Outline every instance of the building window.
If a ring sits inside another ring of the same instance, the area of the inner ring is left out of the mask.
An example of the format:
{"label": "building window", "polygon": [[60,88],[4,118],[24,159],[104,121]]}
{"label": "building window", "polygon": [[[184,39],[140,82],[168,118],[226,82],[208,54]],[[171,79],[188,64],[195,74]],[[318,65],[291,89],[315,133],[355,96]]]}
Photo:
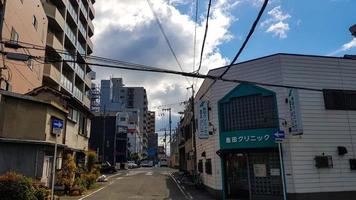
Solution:
{"label": "building window", "polygon": [[11,43],[16,44],[18,44],[19,39],[19,35],[13,27],[12,26],[11,34],[11,38],[10,39]]}
{"label": "building window", "polygon": [[198,165],[198,171],[201,173],[203,173],[203,160],[199,160]]}
{"label": "building window", "polygon": [[37,19],[35,15],[33,15],[32,22],[32,23],[36,30],[37,30],[38,24],[38,23]]}
{"label": "building window", "polygon": [[207,159],[205,163],[205,170],[206,174],[210,174],[211,176],[212,172],[212,166],[211,159]]}
{"label": "building window", "polygon": [[68,110],[69,114],[68,112],[68,118],[73,121],[76,122],[78,122],[79,114],[77,110],[73,108],[69,107]]}
{"label": "building window", "polygon": [[226,132],[250,129],[271,128],[278,126],[278,118],[276,109],[275,100],[274,96],[250,95],[252,96],[246,96],[234,98],[229,101],[229,102],[221,104],[220,110],[221,114],[222,130]]}
{"label": "building window", "polygon": [[356,110],[356,91],[344,90],[334,90],[324,89],[323,92],[325,108],[327,109],[334,110]]}
{"label": "building window", "polygon": [[78,130],[79,134],[83,135],[87,135],[87,129],[86,131],[87,124],[87,120],[84,114],[80,113],[79,114],[79,128]]}

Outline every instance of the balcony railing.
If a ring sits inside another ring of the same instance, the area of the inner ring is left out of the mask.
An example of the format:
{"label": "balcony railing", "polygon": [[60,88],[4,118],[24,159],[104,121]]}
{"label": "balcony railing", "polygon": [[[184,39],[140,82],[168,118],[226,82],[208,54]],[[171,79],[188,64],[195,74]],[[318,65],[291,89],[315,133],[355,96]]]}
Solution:
{"label": "balcony railing", "polygon": [[86,55],[85,49],[82,47],[80,43],[78,43],[77,48],[80,54],[84,55],[82,56]]}
{"label": "balcony railing", "polygon": [[68,2],[68,10],[71,15],[74,19],[75,22],[77,22],[78,17],[77,12],[74,8],[70,2]]}
{"label": "balcony railing", "polygon": [[83,92],[79,89],[76,87],[74,87],[73,94],[75,97],[82,101],[83,99]]}
{"label": "balcony railing", "polygon": [[79,76],[80,77],[83,79],[84,79],[84,70],[77,64],[75,64],[75,71]]}
{"label": "balcony railing", "polygon": [[65,27],[65,32],[70,40],[72,41],[75,46],[76,43],[76,35],[69,26],[67,23]]}
{"label": "balcony railing", "polygon": [[61,75],[61,85],[66,89],[71,92],[73,92],[73,84],[68,78],[63,75]]}
{"label": "balcony railing", "polygon": [[82,34],[83,34],[84,38],[86,38],[86,31],[87,33],[86,29],[83,24],[79,21],[78,26],[79,29]]}
{"label": "balcony railing", "polygon": [[79,6],[85,17],[87,20],[88,14],[88,12],[85,7],[83,3],[81,2],[83,1],[79,1]]}
{"label": "balcony railing", "polygon": [[[62,58],[65,60],[73,61],[75,60],[74,56],[70,53],[68,52],[70,51],[64,50],[66,51],[62,54]],[[66,63],[74,69],[75,63],[73,62],[68,62]]]}

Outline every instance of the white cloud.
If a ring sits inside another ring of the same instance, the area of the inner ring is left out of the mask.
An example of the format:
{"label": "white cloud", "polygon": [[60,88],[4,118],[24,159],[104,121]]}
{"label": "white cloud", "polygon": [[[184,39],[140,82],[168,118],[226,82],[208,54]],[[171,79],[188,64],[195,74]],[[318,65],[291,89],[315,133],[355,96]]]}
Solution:
{"label": "white cloud", "polygon": [[[94,21],[95,28],[94,43],[94,55],[100,56],[174,70],[179,70],[174,58],[171,54],[167,45],[145,0],[106,0],[104,1],[97,1],[95,5],[97,15]],[[107,79],[111,76],[119,77],[123,77],[125,84],[129,86],[144,86],[148,93],[149,107],[152,107],[185,100],[187,92],[186,88],[188,85],[184,77],[171,75],[145,72],[136,72],[120,70],[100,68],[96,67],[97,75],[97,79]],[[180,12],[174,4],[188,2],[184,0],[171,1],[169,5],[167,0],[153,0],[152,3],[155,10],[158,15],[166,33],[178,58],[182,65],[184,71],[193,71],[193,54],[194,22],[191,17]],[[229,28],[233,22],[238,20],[233,17],[230,13],[233,8],[237,5],[234,0],[217,0],[211,11],[211,17],[209,21],[209,30],[204,53],[201,73],[205,73],[210,69],[228,64],[228,60],[220,53],[219,46],[233,38],[229,31]],[[197,25],[197,32],[196,61],[198,61],[205,27],[205,18]],[[174,111],[181,111],[183,107],[176,107]]]}
{"label": "white cloud", "polygon": [[344,44],[338,49],[326,55],[329,56],[334,56],[340,53],[350,50],[354,48],[356,48],[356,38],[354,38],[349,42]]}
{"label": "white cloud", "polygon": [[268,29],[265,31],[268,33],[273,33],[274,36],[278,36],[280,38],[286,38],[287,36],[286,32],[289,31],[290,27],[289,29],[289,24],[285,23],[281,21],[275,24],[270,25]]}
{"label": "white cloud", "polygon": [[343,45],[341,49],[342,51],[346,51],[356,47],[356,38],[353,38],[353,40]]}
{"label": "white cloud", "polygon": [[276,36],[282,39],[287,37],[287,34],[290,29],[288,22],[285,22],[292,17],[291,16],[291,15],[283,12],[281,7],[280,5],[275,7],[268,12],[268,16],[269,16],[266,20],[261,23],[261,27],[265,28],[266,29],[265,32],[274,34],[272,35],[275,36]]}

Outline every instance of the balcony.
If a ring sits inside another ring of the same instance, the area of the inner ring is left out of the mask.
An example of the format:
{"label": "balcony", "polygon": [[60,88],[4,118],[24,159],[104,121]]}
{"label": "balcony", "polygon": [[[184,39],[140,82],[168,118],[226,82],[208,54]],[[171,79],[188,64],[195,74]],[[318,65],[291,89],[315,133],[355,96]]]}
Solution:
{"label": "balcony", "polygon": [[88,20],[88,28],[89,26],[88,31],[88,36],[91,37],[94,35],[94,26],[91,20]]}
{"label": "balcony", "polygon": [[49,78],[53,80],[54,81],[59,84],[61,80],[61,74],[59,70],[52,64],[45,64],[44,67],[43,74],[44,76]]}
{"label": "balcony", "polygon": [[57,52],[62,50],[63,49],[63,45],[62,44],[53,33],[49,32],[47,34],[47,45],[51,47],[56,50],[57,50]]}
{"label": "balcony", "polygon": [[63,17],[59,11],[55,6],[51,4],[47,3],[43,5],[46,14],[49,18],[50,23],[51,22],[55,22],[53,23],[64,31],[65,21]]}
{"label": "balcony", "polygon": [[83,100],[83,104],[88,108],[90,108],[90,99],[86,96],[84,96]]}
{"label": "balcony", "polygon": [[77,75],[78,73],[78,76],[84,80],[84,70],[77,64],[75,64],[75,68],[74,69],[76,73]]}
{"label": "balcony", "polygon": [[84,57],[86,54],[85,50],[79,42],[77,45],[77,49],[80,54]]}
{"label": "balcony", "polygon": [[95,10],[92,2],[88,2],[89,6],[89,12],[90,10],[89,14],[91,19],[94,18],[95,14]]}
{"label": "balcony", "polygon": [[89,87],[91,86],[91,78],[87,75],[89,74],[85,75],[85,79],[84,80],[85,84]]}
{"label": "balcony", "polygon": [[68,4],[67,2],[68,6],[67,7],[68,11],[76,23],[78,20],[78,16],[77,11],[68,0]]}
{"label": "balcony", "polygon": [[79,21],[78,26],[78,28],[82,34],[85,39],[87,34],[87,33],[86,29],[83,24]]}
{"label": "balcony", "polygon": [[83,92],[79,89],[76,87],[74,87],[73,91],[73,95],[78,99],[81,101],[83,101]]}
{"label": "balcony", "polygon": [[76,35],[69,26],[67,23],[65,27],[65,32],[69,39],[73,44],[75,47],[76,45]]}
{"label": "balcony", "polygon": [[93,51],[93,44],[90,38],[88,38],[87,41],[88,51],[88,55],[90,55]]}
{"label": "balcony", "polygon": [[88,16],[88,12],[85,7],[83,3],[81,2],[83,1],[79,1],[79,7],[83,14],[86,20]]}
{"label": "balcony", "polygon": [[[75,59],[74,57],[71,53],[70,54],[68,50],[63,50],[66,52],[62,53],[62,58],[65,60],[74,61]],[[74,69],[74,67],[75,63],[73,62],[66,62],[70,67]]]}
{"label": "balcony", "polygon": [[61,77],[61,84],[63,87],[64,88],[71,93],[73,92],[73,83],[66,77],[62,74]]}

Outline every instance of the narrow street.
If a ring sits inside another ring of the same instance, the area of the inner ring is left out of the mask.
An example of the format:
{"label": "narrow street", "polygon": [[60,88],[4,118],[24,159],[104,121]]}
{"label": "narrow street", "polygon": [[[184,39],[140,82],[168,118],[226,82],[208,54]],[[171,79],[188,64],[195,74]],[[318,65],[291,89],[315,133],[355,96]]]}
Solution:
{"label": "narrow street", "polygon": [[170,175],[174,170],[167,168],[140,168],[138,169],[129,170],[110,179],[109,184],[96,192],[84,197],[80,198],[80,200],[102,200],[113,199],[118,200],[135,199],[156,200],[167,199],[178,200],[193,199],[184,190],[179,188],[175,181],[172,179]]}

